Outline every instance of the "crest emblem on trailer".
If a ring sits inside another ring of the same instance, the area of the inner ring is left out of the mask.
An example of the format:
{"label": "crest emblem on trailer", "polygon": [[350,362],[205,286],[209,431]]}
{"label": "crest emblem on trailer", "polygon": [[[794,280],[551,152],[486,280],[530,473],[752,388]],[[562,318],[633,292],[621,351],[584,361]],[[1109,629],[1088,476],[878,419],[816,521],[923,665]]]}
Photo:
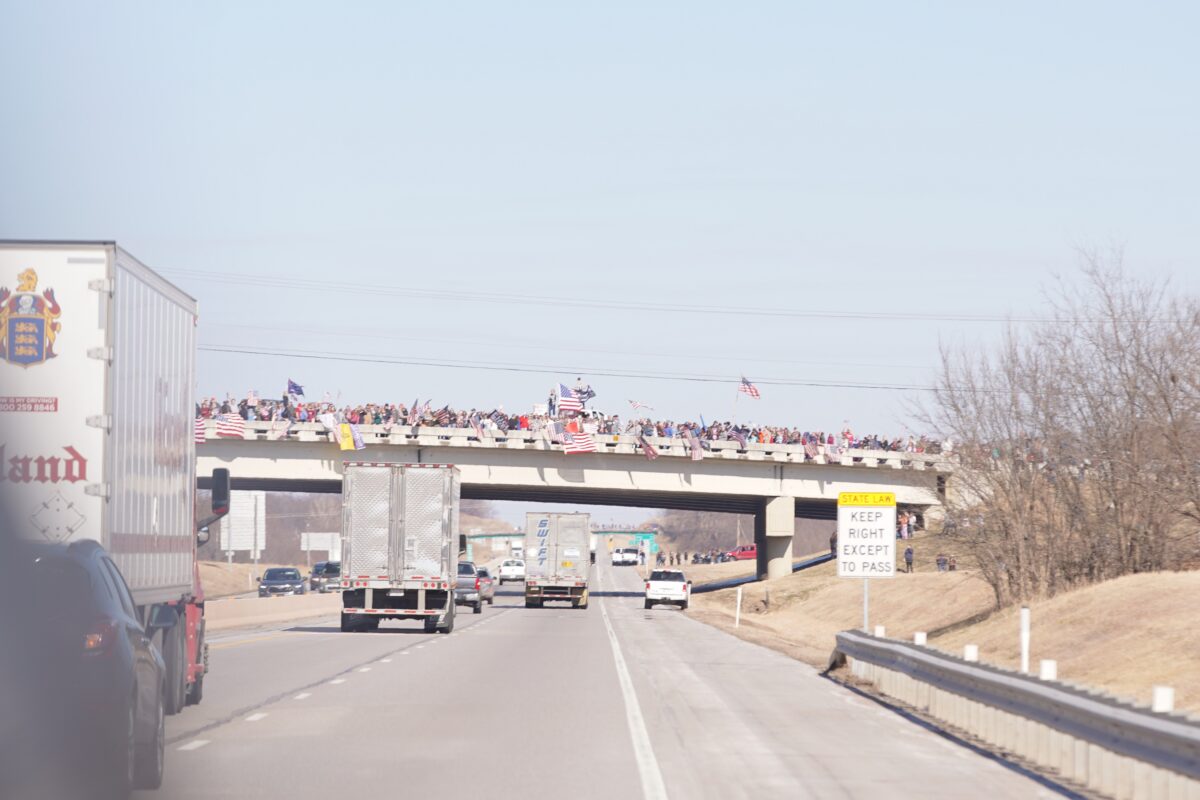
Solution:
{"label": "crest emblem on trailer", "polygon": [[42,363],[56,356],[54,345],[62,324],[58,320],[61,310],[55,298],[53,288],[47,288],[39,296],[37,292],[38,276],[34,269],[27,269],[18,274],[16,290],[11,292],[6,287],[0,288],[0,358],[10,363],[25,367]]}

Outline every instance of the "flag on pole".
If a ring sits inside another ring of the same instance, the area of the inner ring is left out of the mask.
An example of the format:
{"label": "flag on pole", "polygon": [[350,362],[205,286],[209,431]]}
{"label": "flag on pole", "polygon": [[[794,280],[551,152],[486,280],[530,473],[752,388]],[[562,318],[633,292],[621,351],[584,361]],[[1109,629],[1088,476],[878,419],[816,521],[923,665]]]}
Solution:
{"label": "flag on pole", "polygon": [[633,400],[626,400],[632,406],[632,410],[636,411],[640,409],[654,410],[653,407],[639,401]]}
{"label": "flag on pole", "polygon": [[435,418],[439,426],[445,427],[449,425],[450,419],[450,413],[447,405],[435,413]]}
{"label": "flag on pole", "polygon": [[493,411],[490,417],[499,429],[505,432],[509,431],[509,423],[508,418],[498,409]]}
{"label": "flag on pole", "polygon": [[574,454],[592,452],[596,452],[596,448],[595,443],[590,434],[584,433],[563,433],[563,451],[567,454]]}
{"label": "flag on pole", "polygon": [[414,426],[418,424],[420,416],[420,411],[419,398],[414,400],[408,411],[408,426]]}
{"label": "flag on pole", "polygon": [[561,383],[558,388],[558,409],[560,414],[568,412],[572,412],[577,413],[583,411],[583,404],[572,389]]}
{"label": "flag on pole", "polygon": [[644,435],[638,434],[638,441],[642,449],[643,453],[650,462],[658,458],[659,454],[656,448],[653,447],[646,439]]}
{"label": "flag on pole", "polygon": [[194,426],[194,442],[197,444],[204,443],[206,439],[206,427],[203,418],[197,417]]}
{"label": "flag on pole", "polygon": [[759,389],[742,375],[741,380],[737,390],[746,394],[754,399],[758,399],[761,395]]}
{"label": "flag on pole", "polygon": [[585,404],[596,396],[596,394],[589,384],[584,389],[576,391],[576,394],[581,403]]}
{"label": "flag on pole", "polygon": [[234,414],[224,414],[217,417],[216,434],[223,437],[244,438],[245,426],[245,421],[241,416]]}
{"label": "flag on pole", "polygon": [[287,394],[297,396],[304,396],[304,387],[289,378],[287,382]]}

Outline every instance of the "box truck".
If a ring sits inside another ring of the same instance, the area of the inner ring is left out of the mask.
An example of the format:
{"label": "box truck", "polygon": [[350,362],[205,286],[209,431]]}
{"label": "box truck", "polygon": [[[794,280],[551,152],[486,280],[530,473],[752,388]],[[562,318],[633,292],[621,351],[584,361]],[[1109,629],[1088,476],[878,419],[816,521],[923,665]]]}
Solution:
{"label": "box truck", "polygon": [[422,619],[427,632],[451,633],[454,624],[457,551],[459,536],[460,475],[452,465],[365,463],[346,463],[343,479],[343,529],[341,577],[343,607],[340,626],[343,631],[375,630],[383,619]]}
{"label": "box truck", "polygon": [[196,546],[207,539],[207,527],[228,510],[229,475],[221,469],[213,476],[212,514],[197,523],[194,427],[196,301],[112,242],[2,242],[0,250],[0,502],[19,536],[56,543],[92,538],[105,548],[127,581],[143,625],[160,605],[176,617],[175,623],[155,634],[166,668],[165,711],[172,714],[201,700],[208,658],[204,632],[204,597],[196,562]]}
{"label": "box truck", "polygon": [[525,604],[527,608],[540,607],[547,601],[570,601],[573,607],[586,609],[588,605],[588,583],[590,568],[590,531],[588,514],[530,513],[527,516],[524,548],[526,569]]}

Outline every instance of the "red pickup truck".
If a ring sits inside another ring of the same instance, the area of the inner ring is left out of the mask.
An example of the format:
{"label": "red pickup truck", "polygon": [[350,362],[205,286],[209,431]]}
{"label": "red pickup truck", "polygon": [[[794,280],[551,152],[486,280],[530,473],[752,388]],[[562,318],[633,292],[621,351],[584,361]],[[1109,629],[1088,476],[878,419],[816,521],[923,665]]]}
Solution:
{"label": "red pickup truck", "polygon": [[741,545],[725,553],[726,559],[739,560],[749,560],[757,558],[757,547],[755,543],[750,545]]}

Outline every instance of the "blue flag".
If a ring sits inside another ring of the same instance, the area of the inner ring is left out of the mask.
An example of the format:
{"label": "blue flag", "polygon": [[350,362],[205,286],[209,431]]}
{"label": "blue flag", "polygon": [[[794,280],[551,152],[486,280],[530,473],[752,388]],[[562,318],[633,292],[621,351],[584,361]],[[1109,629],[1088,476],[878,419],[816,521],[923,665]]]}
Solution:
{"label": "blue flag", "polygon": [[304,396],[304,390],[302,386],[288,378],[287,392],[288,394],[298,396]]}

